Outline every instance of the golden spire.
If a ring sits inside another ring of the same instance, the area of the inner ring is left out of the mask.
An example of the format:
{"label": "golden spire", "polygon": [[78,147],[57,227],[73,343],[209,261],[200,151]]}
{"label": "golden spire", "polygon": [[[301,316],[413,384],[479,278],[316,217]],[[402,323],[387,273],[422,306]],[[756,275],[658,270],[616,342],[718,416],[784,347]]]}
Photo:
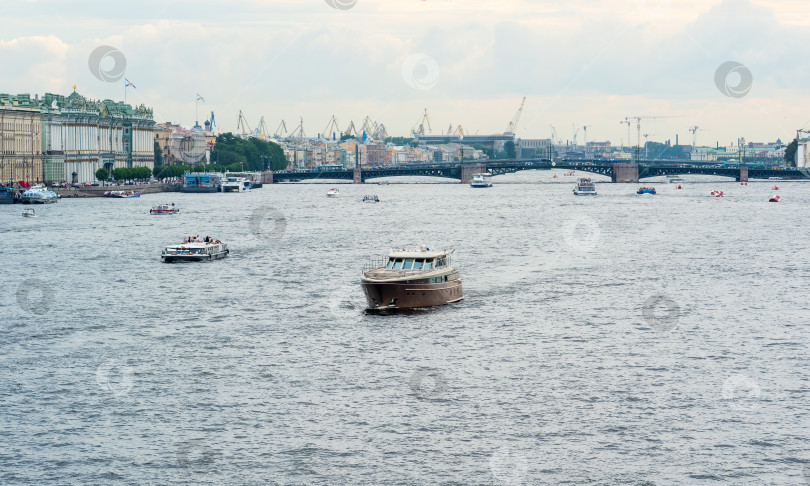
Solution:
{"label": "golden spire", "polygon": [[75,92],[77,88],[76,84],[75,83],[72,87],[74,92]]}

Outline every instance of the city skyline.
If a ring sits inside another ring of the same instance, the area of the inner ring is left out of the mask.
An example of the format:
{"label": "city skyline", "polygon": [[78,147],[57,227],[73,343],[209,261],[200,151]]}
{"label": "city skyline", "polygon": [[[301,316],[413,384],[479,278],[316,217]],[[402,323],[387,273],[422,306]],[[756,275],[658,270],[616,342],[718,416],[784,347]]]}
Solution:
{"label": "city skyline", "polygon": [[[0,57],[8,67],[1,92],[69,94],[74,83],[89,98],[123,100],[125,78],[138,88],[127,88],[127,102],[155,107],[155,120],[194,125],[197,92],[206,100],[199,103],[200,123],[214,110],[219,131],[235,131],[240,109],[254,129],[263,116],[271,134],[283,118],[291,131],[302,116],[308,136],[321,132],[334,114],[343,130],[352,120],[358,127],[366,116],[385,124],[391,136],[407,136],[427,107],[435,135],[461,124],[468,133],[504,132],[524,96],[528,97],[516,135],[523,138],[549,138],[554,124],[559,139],[573,141],[574,130],[588,125],[588,139],[634,146],[637,133],[619,122],[634,115],[677,117],[641,122],[649,140],[691,143],[690,126],[699,125],[698,145],[729,145],[741,136],[750,141],[789,141],[810,119],[801,106],[809,100],[801,85],[808,69],[793,61],[809,49],[802,27],[810,22],[810,8],[798,2],[676,1],[578,2],[561,5],[522,1],[501,3],[416,1],[397,5],[361,0],[262,3],[255,0],[227,6],[213,2],[143,2],[139,8],[78,2],[70,5],[40,0],[7,6],[10,26],[0,39]],[[718,83],[718,75],[730,60],[743,67],[729,70]]]}

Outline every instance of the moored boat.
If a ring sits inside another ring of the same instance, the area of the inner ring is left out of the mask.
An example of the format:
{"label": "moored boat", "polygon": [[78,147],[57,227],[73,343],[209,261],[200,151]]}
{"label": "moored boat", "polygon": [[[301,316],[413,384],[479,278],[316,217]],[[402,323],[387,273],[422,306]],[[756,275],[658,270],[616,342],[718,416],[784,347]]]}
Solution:
{"label": "moored boat", "polygon": [[159,205],[155,206],[150,209],[150,214],[152,215],[175,214],[180,212],[179,208],[172,202],[170,206],[167,202]]}
{"label": "moored boat", "polygon": [[59,196],[53,191],[47,189],[41,185],[37,185],[23,192],[19,197],[20,202],[27,204],[39,204],[54,203],[58,202]]}
{"label": "moored boat", "polygon": [[450,263],[451,250],[431,250],[425,246],[418,249],[390,251],[386,258],[374,261],[366,265],[362,274],[361,281],[369,309],[387,308],[392,309],[417,308],[441,305],[461,301],[464,297],[459,272]]}
{"label": "moored boat", "polygon": [[589,178],[580,178],[577,184],[573,190],[574,195],[597,195],[595,187],[595,183]]}
{"label": "moored boat", "polygon": [[184,240],[181,244],[167,247],[162,251],[161,258],[165,263],[180,262],[188,262],[209,261],[224,258],[228,256],[229,252],[227,245],[218,240],[214,240],[207,237],[203,240]]}
{"label": "moored boat", "polygon": [[642,187],[637,190],[637,194],[652,194],[652,195],[656,194],[656,191],[654,187]]}
{"label": "moored boat", "polygon": [[180,188],[180,192],[189,193],[210,193],[219,191],[219,186],[221,183],[221,177],[219,174],[207,173],[191,173],[183,175],[183,187]]}
{"label": "moored boat", "polygon": [[248,179],[241,177],[227,177],[222,180],[221,185],[221,192],[244,192],[250,190],[250,185]]}
{"label": "moored boat", "polygon": [[10,187],[0,186],[0,204],[10,204],[18,202],[18,191]]}
{"label": "moored boat", "polygon": [[470,186],[474,188],[486,188],[494,186],[491,181],[492,174],[488,173],[477,173],[473,175],[471,181]]}
{"label": "moored boat", "polygon": [[113,191],[106,191],[104,194],[105,197],[118,198],[135,198],[140,197],[140,192],[135,191],[131,190],[117,190]]}

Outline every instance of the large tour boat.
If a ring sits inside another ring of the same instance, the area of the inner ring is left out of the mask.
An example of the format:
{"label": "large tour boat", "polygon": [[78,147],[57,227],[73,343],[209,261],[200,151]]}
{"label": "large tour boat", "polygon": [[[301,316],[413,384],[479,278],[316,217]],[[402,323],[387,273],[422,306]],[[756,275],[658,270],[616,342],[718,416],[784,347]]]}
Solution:
{"label": "large tour boat", "polygon": [[55,203],[60,199],[56,192],[47,189],[41,185],[37,185],[21,193],[19,199],[21,203],[28,204],[38,204]]}
{"label": "large tour boat", "polygon": [[0,204],[10,204],[18,202],[18,192],[15,188],[0,186]]}
{"label": "large tour boat", "polygon": [[453,251],[441,250],[431,250],[425,246],[415,250],[391,250],[385,258],[367,264],[362,274],[361,283],[366,296],[369,310],[382,308],[395,309],[430,307],[459,301],[464,298],[459,272],[450,264],[450,255]]}
{"label": "large tour boat", "polygon": [[573,191],[574,195],[597,195],[595,184],[590,178],[580,178],[579,181]]}
{"label": "large tour boat", "polygon": [[229,255],[229,251],[227,245],[217,240],[206,238],[203,240],[184,240],[181,244],[167,247],[163,250],[161,257],[165,263],[180,262],[186,262],[209,261],[224,258]]}
{"label": "large tour boat", "polygon": [[470,186],[474,188],[487,188],[493,186],[491,179],[492,175],[489,173],[477,173],[473,175],[471,181]]}
{"label": "large tour boat", "polygon": [[221,192],[244,192],[250,189],[250,185],[248,179],[241,177],[227,177],[221,181]]}

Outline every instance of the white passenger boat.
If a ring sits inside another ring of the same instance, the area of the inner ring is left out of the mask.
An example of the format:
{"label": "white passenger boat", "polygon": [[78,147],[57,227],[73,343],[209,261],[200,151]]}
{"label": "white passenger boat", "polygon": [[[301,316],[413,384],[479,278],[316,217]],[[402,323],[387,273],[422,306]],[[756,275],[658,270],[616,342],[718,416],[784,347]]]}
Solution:
{"label": "white passenger boat", "polygon": [[53,191],[47,189],[41,185],[37,185],[23,192],[20,197],[20,202],[27,204],[42,204],[58,202],[59,196]]}
{"label": "white passenger boat", "polygon": [[225,177],[221,182],[221,192],[244,192],[250,189],[250,181],[243,177]]}
{"label": "white passenger boat", "polygon": [[572,192],[576,195],[597,195],[595,187],[595,183],[589,178],[581,178]]}
{"label": "white passenger boat", "polygon": [[224,258],[228,256],[229,252],[227,245],[217,240],[208,239],[208,241],[200,240],[188,241],[187,239],[178,245],[166,247],[163,251],[161,257],[165,263],[180,262],[186,262],[209,261]]}
{"label": "white passenger boat", "polygon": [[175,214],[180,212],[179,208],[172,202],[170,206],[167,202],[159,205],[155,206],[150,209],[150,214],[154,215]]}
{"label": "white passenger boat", "polygon": [[327,197],[339,197],[339,190],[336,188],[331,188],[327,193]]}
{"label": "white passenger boat", "polygon": [[485,188],[492,187],[491,179],[492,175],[489,173],[477,173],[473,175],[471,181],[470,186],[474,188]]}
{"label": "white passenger boat", "polygon": [[362,202],[378,203],[379,201],[379,199],[377,195],[365,195]]}

